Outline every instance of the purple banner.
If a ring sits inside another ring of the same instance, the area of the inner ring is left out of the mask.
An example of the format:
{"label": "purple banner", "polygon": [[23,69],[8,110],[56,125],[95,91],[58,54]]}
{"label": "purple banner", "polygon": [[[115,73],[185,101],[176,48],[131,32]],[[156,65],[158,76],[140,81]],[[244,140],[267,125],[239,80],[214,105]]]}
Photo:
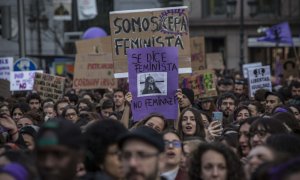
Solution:
{"label": "purple banner", "polygon": [[278,43],[286,43],[292,45],[293,43],[292,37],[290,29],[288,22],[284,22],[273,26],[265,31],[266,35],[266,36],[258,38],[258,41],[262,41]]}
{"label": "purple banner", "polygon": [[149,48],[129,49],[127,50],[128,56],[129,87],[130,92],[132,93],[133,99],[131,105],[134,121],[139,121],[151,113],[158,113],[163,115],[167,119],[177,119],[178,113],[178,103],[175,95],[178,88],[178,48],[174,47],[147,47]]}

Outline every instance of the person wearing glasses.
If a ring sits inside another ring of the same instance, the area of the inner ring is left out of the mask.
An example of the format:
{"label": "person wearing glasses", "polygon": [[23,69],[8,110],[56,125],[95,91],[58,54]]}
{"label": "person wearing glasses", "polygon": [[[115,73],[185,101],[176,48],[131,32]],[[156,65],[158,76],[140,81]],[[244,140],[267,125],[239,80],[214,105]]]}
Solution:
{"label": "person wearing glasses", "polygon": [[274,134],[287,133],[288,133],[287,126],[288,125],[284,125],[284,123],[277,120],[273,118],[258,118],[258,119],[254,121],[251,125],[249,133],[250,138],[250,142],[251,148],[253,148],[259,145],[264,145],[267,139],[267,138]]}
{"label": "person wearing glasses", "polygon": [[68,105],[70,106],[65,107],[65,108],[62,113],[62,117],[63,117],[67,120],[68,120],[77,125],[81,127],[82,126],[86,125],[88,122],[88,120],[83,118],[80,118],[79,115],[78,111],[76,107],[77,106]]}
{"label": "person wearing glasses", "polygon": [[167,130],[169,131],[164,132],[163,138],[165,143],[165,153],[166,157],[164,169],[162,171],[162,176],[169,180],[184,180],[188,178],[187,172],[180,168],[181,158],[182,160],[183,154],[182,143],[180,138],[177,132],[175,131]]}
{"label": "person wearing glasses", "polygon": [[154,129],[144,126],[134,129],[134,130],[122,136],[119,141],[119,147],[121,151],[120,156],[121,160],[122,160],[127,180],[135,180],[139,179],[146,180],[153,180],[166,179],[160,176],[159,168],[164,164],[164,156],[165,144],[162,135],[158,133]]}

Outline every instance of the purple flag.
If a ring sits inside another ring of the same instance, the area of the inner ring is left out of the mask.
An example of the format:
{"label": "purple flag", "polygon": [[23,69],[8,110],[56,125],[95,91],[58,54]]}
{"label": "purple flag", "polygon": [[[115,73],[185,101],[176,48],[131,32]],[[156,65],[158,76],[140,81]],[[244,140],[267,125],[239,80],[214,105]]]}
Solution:
{"label": "purple flag", "polygon": [[272,42],[279,43],[284,43],[292,45],[293,43],[293,42],[290,29],[288,22],[284,22],[273,26],[265,31],[266,35],[266,36],[258,38],[257,40],[260,41]]}
{"label": "purple flag", "polygon": [[174,47],[147,47],[149,48],[129,49],[127,50],[128,56],[129,89],[132,94],[133,98],[131,105],[134,121],[139,121],[151,113],[158,113],[163,115],[167,119],[177,119],[178,113],[178,103],[175,95],[178,88],[178,48]]}

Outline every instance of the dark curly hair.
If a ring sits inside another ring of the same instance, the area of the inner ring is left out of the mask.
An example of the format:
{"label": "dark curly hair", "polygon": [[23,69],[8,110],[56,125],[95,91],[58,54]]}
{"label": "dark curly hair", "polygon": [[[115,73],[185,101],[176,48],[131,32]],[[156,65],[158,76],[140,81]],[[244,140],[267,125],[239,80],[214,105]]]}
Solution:
{"label": "dark curly hair", "polygon": [[182,124],[183,118],[183,114],[184,116],[185,112],[190,111],[194,114],[195,118],[196,126],[196,131],[194,135],[192,136],[197,136],[203,138],[205,138],[205,132],[203,123],[200,112],[197,109],[189,107],[190,108],[186,108],[181,112],[178,124],[178,132],[182,140],[184,140],[186,135],[183,132]]}
{"label": "dark curly hair", "polygon": [[202,158],[203,154],[210,150],[219,153],[225,158],[227,171],[227,180],[242,180],[245,176],[243,169],[243,167],[240,161],[233,151],[224,145],[220,143],[203,143],[205,144],[200,144],[197,149],[193,152],[189,167],[190,167],[188,174],[189,174],[189,179],[196,180],[202,180],[201,175]]}
{"label": "dark curly hair", "polygon": [[87,128],[85,135],[84,133],[86,147],[87,151],[86,160],[85,162],[86,170],[90,172],[101,171],[99,167],[99,165],[104,163],[105,157],[106,157],[109,146],[116,144],[117,144],[118,139],[120,136],[128,131],[121,123],[116,120],[111,119],[107,119],[102,121],[97,121]]}

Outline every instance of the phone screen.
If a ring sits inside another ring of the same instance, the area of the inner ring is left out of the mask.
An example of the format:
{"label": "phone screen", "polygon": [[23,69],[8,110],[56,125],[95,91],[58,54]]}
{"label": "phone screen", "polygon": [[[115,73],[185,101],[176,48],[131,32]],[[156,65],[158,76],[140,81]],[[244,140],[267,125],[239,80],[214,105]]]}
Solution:
{"label": "phone screen", "polygon": [[218,111],[214,111],[213,113],[212,111],[212,120],[215,121],[222,121],[223,119],[223,112]]}

